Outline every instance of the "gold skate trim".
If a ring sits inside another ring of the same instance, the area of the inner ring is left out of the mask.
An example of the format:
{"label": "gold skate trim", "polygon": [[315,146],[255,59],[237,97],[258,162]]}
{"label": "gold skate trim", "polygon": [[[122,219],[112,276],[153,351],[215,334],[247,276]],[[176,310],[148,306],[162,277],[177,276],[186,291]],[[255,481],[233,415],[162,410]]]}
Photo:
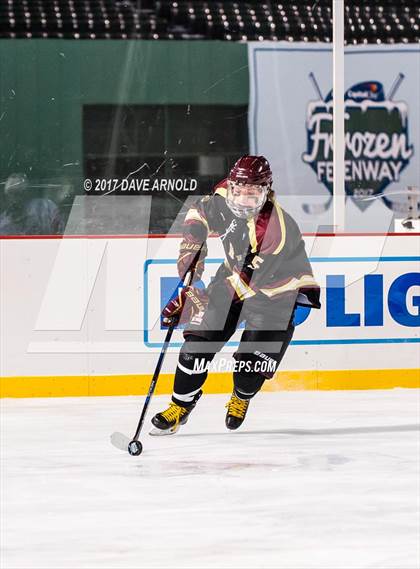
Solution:
{"label": "gold skate trim", "polygon": [[[151,374],[132,375],[48,376],[21,376],[0,378],[0,397],[22,398],[35,397],[64,397],[146,395],[150,384]],[[420,388],[420,369],[411,369],[331,370],[310,370],[278,371],[272,380],[264,382],[263,391],[304,390],[351,390],[405,388]],[[232,393],[232,373],[214,373],[209,375],[204,387],[204,394]],[[157,395],[171,394],[173,387],[173,374],[161,374],[155,391]]]}

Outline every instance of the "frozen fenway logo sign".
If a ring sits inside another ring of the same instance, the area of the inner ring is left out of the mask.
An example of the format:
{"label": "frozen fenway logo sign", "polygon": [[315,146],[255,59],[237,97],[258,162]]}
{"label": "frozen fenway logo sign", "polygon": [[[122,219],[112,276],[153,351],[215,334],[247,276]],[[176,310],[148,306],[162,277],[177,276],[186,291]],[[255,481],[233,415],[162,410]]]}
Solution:
{"label": "frozen fenway logo sign", "polygon": [[[407,166],[414,152],[413,147],[409,142],[408,125],[408,109],[406,103],[392,100],[404,76],[400,74],[391,89],[387,99],[382,84],[376,81],[365,82],[354,85],[345,94],[346,147],[345,160],[345,174],[346,194],[351,196],[362,210],[373,202],[364,198],[381,194],[389,184],[399,181],[402,172]],[[310,74],[320,100],[309,102],[307,114],[307,149],[302,158],[314,171],[319,181],[332,193],[333,189],[333,110],[332,91],[324,100],[314,77]]]}

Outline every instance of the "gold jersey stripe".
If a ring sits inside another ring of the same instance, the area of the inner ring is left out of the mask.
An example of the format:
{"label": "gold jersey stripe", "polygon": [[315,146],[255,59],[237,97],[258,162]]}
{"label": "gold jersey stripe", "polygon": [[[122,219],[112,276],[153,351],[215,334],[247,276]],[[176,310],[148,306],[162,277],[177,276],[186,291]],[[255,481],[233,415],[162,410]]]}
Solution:
{"label": "gold jersey stripe", "polygon": [[219,195],[225,198],[227,197],[227,189],[221,186],[217,188],[216,189],[214,193]]}
{"label": "gold jersey stripe", "polygon": [[187,221],[194,220],[198,221],[202,223],[206,226],[207,230],[209,230],[209,226],[207,221],[204,216],[202,216],[198,210],[194,208],[192,208],[188,210],[188,211],[185,218],[185,222]]}
{"label": "gold jersey stripe", "polygon": [[262,293],[271,298],[272,297],[285,292],[296,290],[304,286],[311,286],[309,285],[319,286],[312,275],[304,275],[298,279],[294,277],[284,284],[278,287],[268,288],[262,288],[260,289]]}
{"label": "gold jersey stripe", "polygon": [[278,246],[274,251],[273,254],[276,255],[280,253],[284,247],[286,239],[286,227],[284,219],[284,217],[282,209],[275,198],[273,200],[278,216],[280,225],[281,234],[281,238],[280,242]]}
{"label": "gold jersey stripe", "polygon": [[250,218],[247,222],[249,237],[251,246],[251,250],[252,254],[257,252],[257,246],[256,227],[255,220],[254,218]]}
{"label": "gold jersey stripe", "polygon": [[255,295],[255,291],[250,288],[240,277],[239,273],[235,273],[231,276],[227,277],[227,281],[230,283],[238,297],[242,300],[249,298]]}

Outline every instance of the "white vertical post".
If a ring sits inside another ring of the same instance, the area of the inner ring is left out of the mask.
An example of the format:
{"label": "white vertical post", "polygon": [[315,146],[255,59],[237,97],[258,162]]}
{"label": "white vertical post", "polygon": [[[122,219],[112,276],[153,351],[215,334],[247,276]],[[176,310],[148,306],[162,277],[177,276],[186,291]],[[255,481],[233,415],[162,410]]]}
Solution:
{"label": "white vertical post", "polygon": [[333,0],[333,120],[333,202],[334,232],[343,232],[345,228],[345,189],[344,168],[345,146],[344,93],[344,79],[345,75],[344,68],[344,0]]}

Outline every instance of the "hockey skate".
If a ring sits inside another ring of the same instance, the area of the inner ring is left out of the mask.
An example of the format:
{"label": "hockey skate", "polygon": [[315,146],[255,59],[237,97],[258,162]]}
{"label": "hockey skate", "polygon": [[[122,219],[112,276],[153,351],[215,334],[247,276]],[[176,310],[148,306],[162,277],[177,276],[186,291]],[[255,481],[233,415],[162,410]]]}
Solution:
{"label": "hockey skate", "polygon": [[249,400],[240,399],[235,393],[235,391],[233,391],[231,398],[226,405],[227,411],[225,422],[227,428],[231,430],[235,430],[240,427],[244,420],[248,409],[249,404]]}
{"label": "hockey skate", "polygon": [[155,436],[170,435],[174,434],[179,430],[180,426],[185,424],[188,420],[190,414],[196,405],[197,401],[202,395],[201,389],[195,396],[193,402],[186,406],[187,407],[181,406],[174,402],[170,403],[168,408],[164,411],[156,414],[152,419],[152,423],[155,427],[149,433],[150,435]]}

